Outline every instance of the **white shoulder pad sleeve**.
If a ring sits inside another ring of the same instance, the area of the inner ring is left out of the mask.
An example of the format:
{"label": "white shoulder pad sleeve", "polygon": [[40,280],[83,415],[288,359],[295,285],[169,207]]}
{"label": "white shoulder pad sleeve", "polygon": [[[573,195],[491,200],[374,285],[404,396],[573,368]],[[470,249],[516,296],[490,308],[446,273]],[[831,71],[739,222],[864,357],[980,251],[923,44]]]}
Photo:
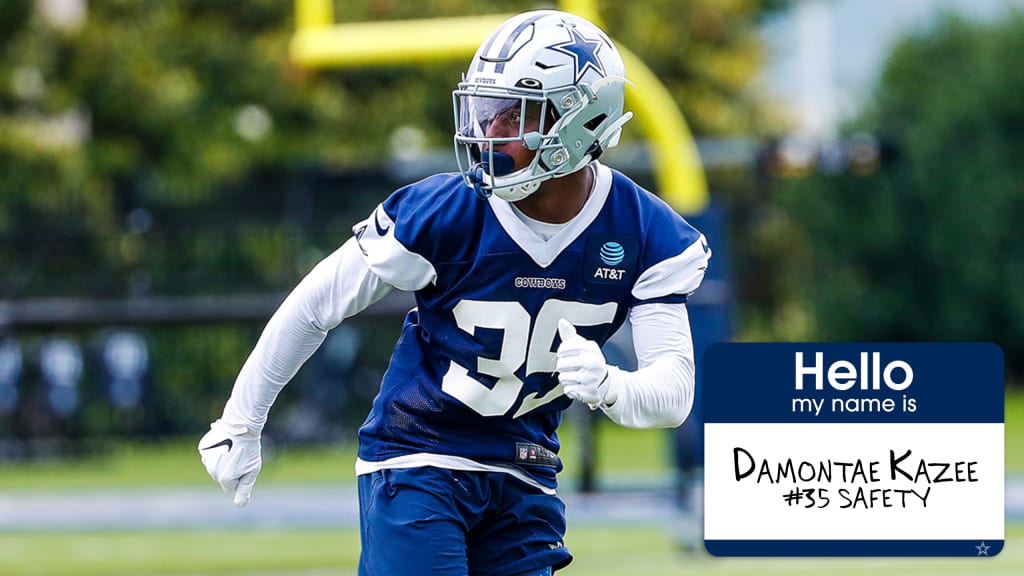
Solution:
{"label": "white shoulder pad sleeve", "polygon": [[639,368],[632,372],[609,366],[609,377],[618,381],[619,396],[612,406],[602,408],[606,415],[619,425],[635,428],[677,427],[683,423],[692,410],[695,386],[694,355],[687,310],[683,303],[649,303],[632,308],[630,314],[635,350]]}
{"label": "white shoulder pad sleeve", "polygon": [[223,421],[243,425],[254,430],[262,429],[271,406],[282,389],[321,345],[329,330],[347,318],[358,313],[387,294],[392,289],[369,270],[354,240],[350,239],[341,247],[318,264],[291,292],[272,316],[238,375],[222,416]]}
{"label": "white shoulder pad sleeve", "polygon": [[408,250],[396,237],[396,224],[386,212],[382,205],[378,205],[372,214],[365,220],[354,226],[353,230],[369,267],[375,274],[387,283],[402,290],[411,291],[420,289],[435,281],[436,272],[432,264],[424,257]]}
{"label": "white shoulder pad sleeve", "polygon": [[674,294],[690,295],[701,285],[711,254],[712,253],[703,234],[698,239],[680,254],[657,263],[644,271],[633,286],[632,295],[639,300],[648,300]]}

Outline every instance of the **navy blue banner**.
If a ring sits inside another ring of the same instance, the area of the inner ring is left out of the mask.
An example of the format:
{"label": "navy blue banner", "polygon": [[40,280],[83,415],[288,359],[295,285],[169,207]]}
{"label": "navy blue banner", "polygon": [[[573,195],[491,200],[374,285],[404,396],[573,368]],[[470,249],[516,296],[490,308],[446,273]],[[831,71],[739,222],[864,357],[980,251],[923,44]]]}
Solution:
{"label": "navy blue banner", "polygon": [[701,373],[703,420],[707,423],[1004,423],[1004,356],[1001,348],[990,343],[719,343],[710,346],[704,355]]}
{"label": "navy blue banner", "polygon": [[981,541],[977,540],[705,540],[705,546],[708,552],[715,556],[744,557],[771,557],[775,556],[798,557],[822,556],[843,557],[861,556],[882,557],[944,556],[951,557],[991,557],[1001,552],[1004,546],[1004,540]]}

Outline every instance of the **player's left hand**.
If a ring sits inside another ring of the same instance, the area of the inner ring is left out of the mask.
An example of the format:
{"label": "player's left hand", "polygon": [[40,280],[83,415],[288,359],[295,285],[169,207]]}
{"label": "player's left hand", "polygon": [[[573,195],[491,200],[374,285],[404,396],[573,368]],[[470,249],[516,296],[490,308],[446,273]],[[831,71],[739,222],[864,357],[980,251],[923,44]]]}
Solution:
{"label": "player's left hand", "polygon": [[598,344],[577,334],[574,326],[564,318],[558,321],[558,331],[562,341],[556,353],[556,370],[565,395],[573,399],[587,404],[592,410],[602,406],[607,407],[613,404],[617,398],[607,364]]}
{"label": "player's left hand", "polygon": [[260,433],[239,425],[233,425],[217,420],[211,424],[210,429],[200,440],[197,447],[203,464],[210,476],[220,484],[224,491],[233,497],[234,504],[239,507],[244,507],[250,500],[253,488],[262,466]]}

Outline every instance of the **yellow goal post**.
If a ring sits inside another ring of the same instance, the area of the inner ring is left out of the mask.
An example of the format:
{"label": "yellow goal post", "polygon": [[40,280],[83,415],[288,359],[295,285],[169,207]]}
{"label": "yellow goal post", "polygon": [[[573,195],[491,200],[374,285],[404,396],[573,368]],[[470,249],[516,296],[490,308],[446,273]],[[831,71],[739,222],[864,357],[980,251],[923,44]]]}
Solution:
{"label": "yellow goal post", "polygon": [[[289,57],[297,65],[309,69],[372,66],[470,58],[485,37],[512,14],[348,23],[337,23],[334,19],[332,0],[295,0],[296,30],[289,44]],[[704,211],[708,201],[707,183],[695,142],[682,114],[665,87],[645,64],[626,47],[617,43],[634,86],[627,89],[627,105],[634,113],[650,145],[652,166],[658,194],[682,214],[697,214]],[[595,0],[559,0],[559,9],[577,14],[601,25]]]}

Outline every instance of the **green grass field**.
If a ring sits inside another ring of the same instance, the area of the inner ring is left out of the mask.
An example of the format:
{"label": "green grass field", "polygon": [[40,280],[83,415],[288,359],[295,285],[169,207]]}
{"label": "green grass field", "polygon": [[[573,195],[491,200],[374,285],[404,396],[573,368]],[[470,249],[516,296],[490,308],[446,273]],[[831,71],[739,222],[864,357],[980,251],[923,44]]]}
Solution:
{"label": "green grass field", "polygon": [[[197,438],[176,439],[154,445],[130,444],[117,446],[102,457],[83,460],[60,460],[0,465],[0,491],[158,486],[213,485],[200,464],[195,449]],[[604,476],[627,482],[631,479],[641,482],[645,479],[668,475],[671,471],[669,434],[661,430],[626,430],[605,421],[597,430],[597,454],[598,472]],[[266,456],[260,484],[328,483],[342,481],[355,482],[354,470],[355,454],[354,446],[328,448],[276,450]],[[580,460],[579,444],[571,425],[566,425],[561,434],[563,445],[562,456],[568,468],[561,481],[570,483]]]}
{"label": "green grass field", "polygon": [[[7,576],[51,576],[234,575],[269,576],[356,575],[359,536],[355,530],[331,531],[212,531],[117,533],[0,534],[0,574]],[[677,550],[665,528],[637,526],[591,526],[571,528],[565,541],[577,557],[572,565],[558,574],[568,576],[736,576],[758,574],[853,576],[889,576],[1018,575],[1024,573],[1024,525],[1014,525],[1008,529],[1006,547],[998,557],[985,559],[748,559],[716,558]]]}
{"label": "green grass field", "polygon": [[[93,576],[161,575],[192,576],[233,575],[261,576],[355,575],[359,546],[356,530],[255,530],[174,530],[119,532],[0,533],[0,575]],[[576,556],[574,564],[559,574],[585,576],[637,575],[652,576],[696,575],[723,576],[767,574],[848,576],[978,575],[1024,575],[1024,523],[1007,526],[1006,547],[998,557],[989,559],[734,559],[712,558],[702,553],[685,553],[676,546],[670,529],[661,525],[572,525],[565,541]],[[191,438],[154,445],[122,445],[103,458],[86,461],[60,461],[0,465],[0,491],[50,490],[71,491],[125,487],[200,485],[217,490],[199,464]],[[668,476],[669,435],[661,431],[631,431],[604,424],[599,428],[598,477],[628,482]],[[354,454],[350,448],[278,451],[266,464],[260,484],[352,482]],[[1024,473],[1024,394],[1008,395],[1006,411],[1006,461],[1009,472]],[[571,481],[579,462],[578,444],[570,427],[563,432],[564,456],[568,468],[563,481]]]}
{"label": "green grass field", "polygon": [[[198,462],[194,449],[198,436],[151,445],[130,444],[117,446],[103,457],[81,461],[65,460],[0,465],[0,491],[184,485],[205,485],[211,482]],[[663,476],[671,472],[669,434],[659,430],[626,430],[603,421],[597,430],[597,470],[601,477],[627,481]],[[268,457],[260,481],[261,485],[275,483],[314,483],[354,481],[353,465],[355,456],[353,447],[328,448],[279,451]],[[1006,470],[1024,473],[1024,391],[1007,394],[1005,416]],[[562,483],[572,482],[579,469],[579,442],[569,422],[561,431],[563,461],[567,464]]]}

